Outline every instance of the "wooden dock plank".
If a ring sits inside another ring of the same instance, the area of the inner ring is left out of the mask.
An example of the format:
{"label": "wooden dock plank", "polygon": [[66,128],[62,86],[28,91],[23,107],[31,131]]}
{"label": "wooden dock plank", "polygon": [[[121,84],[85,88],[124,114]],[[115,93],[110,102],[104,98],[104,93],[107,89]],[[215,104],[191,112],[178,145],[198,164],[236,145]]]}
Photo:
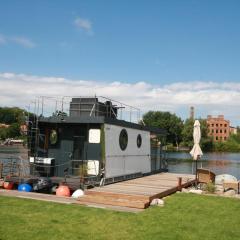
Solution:
{"label": "wooden dock plank", "polygon": [[167,173],[158,173],[160,174],[151,175],[143,177],[130,180],[107,185],[102,187],[97,187],[91,190],[87,190],[85,196],[78,201],[85,202],[98,203],[98,204],[102,203],[111,205],[131,207],[134,208],[143,208],[148,207],[151,201],[155,198],[161,198],[173,193],[179,190],[178,181],[179,178],[182,178],[182,180],[180,188],[189,186],[194,183],[195,179],[194,175],[185,174]]}

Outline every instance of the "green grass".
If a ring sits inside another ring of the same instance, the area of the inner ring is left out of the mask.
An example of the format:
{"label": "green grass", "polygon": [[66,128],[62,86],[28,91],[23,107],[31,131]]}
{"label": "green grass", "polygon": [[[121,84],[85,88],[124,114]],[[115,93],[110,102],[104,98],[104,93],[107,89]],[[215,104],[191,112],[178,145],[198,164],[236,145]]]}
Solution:
{"label": "green grass", "polygon": [[234,199],[186,194],[180,193],[167,198],[164,207],[152,207],[138,214],[132,213],[117,212],[108,210],[84,207],[77,205],[67,205],[8,197],[0,197],[0,240],[18,240],[39,239],[43,240],[59,239],[57,240],[66,239],[72,240],[79,239],[102,239],[106,240],[119,239],[167,239],[171,240],[206,239],[222,240],[229,239],[240,239],[240,200]]}

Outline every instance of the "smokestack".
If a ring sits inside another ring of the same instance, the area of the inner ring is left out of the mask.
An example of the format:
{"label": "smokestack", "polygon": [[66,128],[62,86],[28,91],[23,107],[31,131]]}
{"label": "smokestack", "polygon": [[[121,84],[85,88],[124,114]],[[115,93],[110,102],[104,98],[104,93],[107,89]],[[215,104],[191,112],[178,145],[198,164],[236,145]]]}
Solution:
{"label": "smokestack", "polygon": [[190,119],[194,119],[194,107],[192,105],[190,108]]}

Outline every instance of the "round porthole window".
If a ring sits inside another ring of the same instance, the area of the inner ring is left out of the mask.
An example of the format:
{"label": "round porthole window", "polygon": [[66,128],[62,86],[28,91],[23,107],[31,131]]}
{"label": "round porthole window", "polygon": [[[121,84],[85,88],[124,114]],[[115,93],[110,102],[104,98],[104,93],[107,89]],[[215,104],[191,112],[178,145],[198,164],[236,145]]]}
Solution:
{"label": "round porthole window", "polygon": [[58,139],[57,132],[56,130],[51,130],[50,135],[50,141],[51,145],[55,145],[56,144]]}
{"label": "round porthole window", "polygon": [[128,142],[128,135],[126,129],[122,129],[119,136],[119,145],[122,151],[123,149],[123,151],[127,148]]}
{"label": "round porthole window", "polygon": [[142,144],[142,138],[140,134],[138,134],[137,139],[137,147],[140,148]]}

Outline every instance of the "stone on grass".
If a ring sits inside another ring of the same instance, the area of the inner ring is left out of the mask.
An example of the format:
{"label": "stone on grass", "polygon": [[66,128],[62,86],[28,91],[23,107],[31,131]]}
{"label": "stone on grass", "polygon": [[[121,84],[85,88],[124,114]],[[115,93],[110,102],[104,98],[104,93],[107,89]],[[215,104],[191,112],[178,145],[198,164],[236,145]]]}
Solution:
{"label": "stone on grass", "polygon": [[202,194],[204,192],[202,190],[198,189],[192,189],[188,192],[191,193],[198,194]]}
{"label": "stone on grass", "polygon": [[231,189],[232,190],[229,190],[225,192],[224,191],[224,196],[235,196],[236,194],[235,190]]}
{"label": "stone on grass", "polygon": [[157,199],[153,199],[150,204],[152,206],[164,206],[164,201],[161,199],[155,198]]}
{"label": "stone on grass", "polygon": [[215,185],[216,189],[216,193],[223,193],[224,191],[224,190],[223,186],[219,185]]}
{"label": "stone on grass", "polygon": [[182,192],[187,193],[190,191],[186,188],[182,188]]}
{"label": "stone on grass", "polygon": [[217,185],[221,185],[225,182],[230,182],[228,181],[233,182],[237,182],[237,178],[231,175],[227,174],[219,174],[221,175],[217,175],[215,178],[215,184]]}

